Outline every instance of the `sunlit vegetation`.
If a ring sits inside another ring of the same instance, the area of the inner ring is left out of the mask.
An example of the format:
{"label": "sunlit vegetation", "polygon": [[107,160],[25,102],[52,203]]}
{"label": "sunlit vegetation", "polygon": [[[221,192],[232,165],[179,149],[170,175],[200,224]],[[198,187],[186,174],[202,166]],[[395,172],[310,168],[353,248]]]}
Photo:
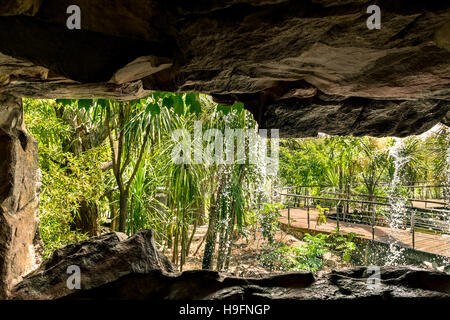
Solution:
{"label": "sunlit vegetation", "polygon": [[248,223],[246,213],[262,198],[264,183],[256,165],[248,163],[215,164],[195,163],[193,158],[189,163],[177,164],[172,161],[171,152],[177,142],[171,136],[174,129],[185,129],[192,133],[195,121],[202,121],[203,130],[214,128],[224,132],[226,128],[248,128],[256,130],[256,124],[251,115],[240,105],[225,107],[215,104],[207,97],[194,94],[183,94],[156,93],[144,99],[124,103],[104,100],[64,100],[50,101],[24,100],[27,127],[39,142],[40,162],[43,178],[40,213],[42,235],[45,245],[45,256],[49,255],[57,248],[110,230],[124,232],[130,235],[140,230],[150,228],[155,231],[155,239],[160,249],[172,258],[173,262],[183,267],[197,226],[208,223],[209,227],[205,239],[204,268],[227,269],[233,236],[236,232],[242,233]]}
{"label": "sunlit vegetation", "polygon": [[[209,97],[197,94],[174,94],[157,92],[144,99],[125,102],[102,100],[24,100],[24,105],[27,128],[39,143],[39,161],[42,174],[42,184],[40,209],[41,231],[47,257],[58,248],[105,232],[118,231],[131,235],[143,229],[153,228],[157,247],[182,269],[193,245],[193,239],[199,226],[208,226],[201,243],[204,249],[200,252],[203,269],[225,270],[229,268],[233,242],[238,238],[255,239],[259,233],[265,240],[258,262],[270,270],[320,270],[324,265],[323,254],[334,251],[343,261],[349,261],[355,246],[352,234],[344,236],[337,231],[330,235],[306,235],[301,246],[290,247],[275,240],[274,234],[279,230],[280,210],[283,206],[274,202],[270,191],[274,186],[329,185],[338,193],[358,192],[373,196],[384,196],[394,173],[394,164],[389,149],[395,141],[391,138],[326,137],[281,140],[279,175],[275,178],[267,177],[262,166],[248,161],[237,163],[196,163],[194,157],[179,165],[172,160],[172,151],[179,142],[171,136],[176,129],[186,129],[193,137],[196,121],[202,121],[202,130],[217,129],[224,134],[226,128],[258,130],[252,115],[239,104],[229,107],[218,105]],[[405,140],[401,152],[408,157],[401,174],[403,184],[409,185],[424,181],[432,181],[438,184],[446,181],[447,152],[450,145],[448,128],[443,127],[425,137],[410,137]],[[197,141],[193,138],[192,143],[207,146],[211,141]],[[250,147],[247,140],[245,150]]]}
{"label": "sunlit vegetation", "polygon": [[274,271],[294,271],[298,270],[317,271],[325,266],[324,253],[331,251],[336,253],[341,257],[343,261],[349,262],[352,254],[356,249],[356,244],[352,241],[356,234],[350,233],[344,236],[337,231],[332,234],[326,234],[320,233],[314,236],[307,233],[304,237],[305,244],[292,247],[280,242],[271,245],[263,249],[263,253],[258,257],[263,265]]}
{"label": "sunlit vegetation", "polygon": [[[284,185],[295,186],[315,185],[332,186],[336,192],[349,193],[349,187],[353,188],[353,192],[376,196],[385,196],[394,173],[394,160],[390,153],[390,149],[394,144],[394,138],[352,137],[327,136],[319,138],[290,139],[282,141],[280,156],[280,177]],[[411,136],[404,139],[401,148],[400,153],[406,160],[401,169],[400,175],[402,185],[410,186],[424,181],[434,184],[447,183],[447,155],[450,145],[450,130],[446,126],[441,126],[434,131],[424,136]]]}

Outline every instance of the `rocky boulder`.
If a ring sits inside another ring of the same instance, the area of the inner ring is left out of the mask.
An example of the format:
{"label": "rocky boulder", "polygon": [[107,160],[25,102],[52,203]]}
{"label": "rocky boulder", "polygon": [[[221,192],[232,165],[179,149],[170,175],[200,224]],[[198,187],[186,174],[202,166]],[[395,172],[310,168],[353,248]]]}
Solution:
{"label": "rocky boulder", "polygon": [[41,174],[38,166],[37,141],[27,133],[23,123],[23,111],[21,99],[9,95],[5,95],[0,98],[0,299],[4,299],[9,294],[9,290],[26,274],[37,268],[41,261],[42,245],[39,229],[39,221],[38,212],[41,183]]}
{"label": "rocky boulder", "polygon": [[443,272],[430,271],[420,268],[403,266],[405,267],[380,267],[380,281],[378,285],[371,278],[374,272],[368,272],[368,267],[359,267],[337,270],[324,274],[311,286],[301,294],[302,298],[317,300],[388,300],[421,299],[443,299],[450,300],[450,275]]}
{"label": "rocky boulder", "polygon": [[131,274],[92,290],[76,292],[64,298],[72,300],[85,299],[114,300],[119,299],[130,300],[148,300],[159,299],[182,300],[214,300],[231,299],[235,300],[252,299],[271,299],[289,292],[302,290],[313,284],[315,280],[313,274],[309,272],[301,272],[282,274],[265,275],[260,278],[242,278],[228,277],[224,274],[213,271],[195,270],[170,275],[157,271],[146,274]]}
{"label": "rocky boulder", "polygon": [[[366,267],[356,267],[323,273],[315,276],[310,272],[273,273],[257,277],[238,278],[214,271],[198,270],[179,273],[169,259],[160,253],[155,247],[152,230],[144,230],[130,237],[118,232],[110,233],[59,249],[35,271],[28,275],[14,287],[10,299],[69,300],[156,300],[164,299],[175,300],[269,300],[273,299],[294,300],[389,300],[419,298],[424,299],[450,299],[450,275],[443,272],[433,271],[411,267],[381,267],[378,285],[370,281],[371,274]],[[81,288],[71,288],[67,285],[70,274],[69,270],[71,266],[79,266],[81,278]]]}
{"label": "rocky boulder", "polygon": [[15,299],[36,299],[41,300],[61,298],[72,294],[74,289],[67,285],[68,279],[73,271],[68,267],[73,266],[79,267],[81,277],[80,282],[82,291],[88,291],[92,289],[118,280],[129,275],[149,274],[155,270],[164,274],[175,271],[174,265],[156,249],[153,238],[153,230],[143,230],[130,237],[122,233],[115,232],[106,234],[56,250],[54,254],[47,260],[43,262],[39,268],[25,277],[23,281],[16,285],[10,298]]}
{"label": "rocky boulder", "polygon": [[[227,300],[231,301],[248,300],[332,300],[336,301],[343,300],[384,300],[424,299],[429,300],[450,300],[450,275],[439,272],[434,272],[408,267],[381,267],[381,280],[379,286],[372,287],[368,285],[368,275],[365,267],[360,267],[326,273],[316,278],[309,272],[299,272],[265,275],[260,278],[237,278],[211,271],[188,271],[181,273],[167,273],[158,269],[145,273],[135,272],[124,275],[97,287],[69,292],[65,295],[57,294],[61,299],[68,300],[159,300],[163,299],[176,300]],[[22,283],[22,292],[27,284]]]}
{"label": "rocky boulder", "polygon": [[143,300],[162,299],[185,300],[270,300],[274,299],[291,300],[400,300],[416,298],[432,300],[450,299],[450,275],[443,273],[408,267],[381,267],[379,286],[370,286],[369,274],[366,267],[357,267],[337,271],[327,272],[315,278],[311,272],[300,272],[266,275],[261,278],[236,278],[209,271],[187,271],[181,274],[165,274],[158,270],[147,274],[130,274],[91,290],[82,290],[68,295],[64,299],[78,300],[82,299],[109,300],[124,299]]}

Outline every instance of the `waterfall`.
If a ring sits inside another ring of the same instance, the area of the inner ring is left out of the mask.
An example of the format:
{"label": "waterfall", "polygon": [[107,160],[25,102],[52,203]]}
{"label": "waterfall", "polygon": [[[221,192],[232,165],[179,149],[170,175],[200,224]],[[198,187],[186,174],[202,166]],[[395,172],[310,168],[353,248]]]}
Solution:
{"label": "waterfall", "polygon": [[395,144],[390,148],[389,153],[394,159],[394,172],[393,179],[390,184],[389,199],[391,205],[391,209],[389,221],[390,231],[390,250],[386,264],[389,265],[397,265],[402,264],[402,256],[405,249],[400,246],[396,236],[403,225],[403,221],[406,214],[406,209],[407,197],[401,193],[401,187],[402,183],[400,173],[403,167],[409,158],[402,153],[403,141],[401,138],[395,138]]}
{"label": "waterfall", "polygon": [[[446,163],[446,168],[445,168],[447,180],[446,182],[446,186],[444,189],[444,196],[447,203],[447,206],[450,207],[450,145],[447,150]],[[448,217],[446,218],[450,218],[450,217]]]}
{"label": "waterfall", "polygon": [[[446,208],[450,208],[450,145],[447,149],[446,162],[446,166],[445,170],[447,179],[446,180],[446,185],[444,189],[444,195],[446,204],[447,202]],[[446,223],[447,229],[448,230],[450,230],[450,214],[446,213],[444,218]],[[447,253],[450,254],[450,245],[448,245]],[[450,242],[450,238],[447,234],[446,237],[448,237],[448,241]],[[448,259],[448,263],[450,263],[450,259]]]}

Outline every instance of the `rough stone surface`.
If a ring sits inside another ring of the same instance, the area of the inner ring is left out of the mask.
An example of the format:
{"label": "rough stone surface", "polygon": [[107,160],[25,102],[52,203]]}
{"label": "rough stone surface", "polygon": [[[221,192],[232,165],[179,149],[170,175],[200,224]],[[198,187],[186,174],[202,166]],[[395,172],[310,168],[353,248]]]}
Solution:
{"label": "rough stone surface", "polygon": [[[366,26],[367,8],[374,1],[362,0],[234,0],[189,2],[178,0],[120,0],[112,2],[108,0],[10,0],[0,10],[0,92],[20,96],[57,98],[83,98],[102,97],[127,100],[144,96],[154,90],[201,92],[211,94],[219,102],[227,104],[242,100],[263,128],[279,128],[281,136],[311,136],[318,132],[375,136],[419,134],[439,122],[447,123],[450,104],[450,3],[440,0],[418,1],[378,1],[382,15],[381,30],[369,30]],[[82,30],[68,30],[66,26],[66,8],[72,4],[80,5],[82,13]]]}
{"label": "rough stone surface", "polygon": [[39,221],[38,215],[40,184],[41,178],[38,166],[37,143],[26,131],[23,126],[23,112],[21,100],[11,96],[3,96],[0,100],[0,299],[5,298],[12,286],[22,279],[20,278],[37,267],[41,261],[42,247],[38,225]]}
{"label": "rough stone surface", "polygon": [[380,287],[371,289],[367,284],[368,275],[365,267],[354,268],[326,273],[316,278],[309,272],[304,272],[268,275],[258,279],[227,277],[212,271],[190,271],[179,274],[164,274],[159,271],[155,271],[147,274],[133,274],[127,275],[115,281],[91,290],[81,290],[63,298],[65,299],[97,299],[101,300],[118,299],[148,300],[159,299],[188,300],[273,300],[279,299],[288,300],[370,300],[423,299],[450,300],[450,275],[443,273],[408,267],[382,267]]}
{"label": "rough stone surface", "polygon": [[[9,299],[30,299],[49,300],[58,299],[81,300],[156,300],[161,299],[184,300],[264,300],[277,299],[300,300],[385,300],[419,298],[424,299],[450,299],[450,274],[411,267],[382,267],[380,271],[381,279],[379,287],[372,289],[367,285],[369,275],[366,267],[358,267],[325,273],[315,277],[311,272],[274,273],[257,278],[237,278],[213,271],[187,271],[179,274],[168,258],[158,252],[154,245],[152,230],[144,230],[128,238],[123,233],[110,233],[57,250],[54,255],[15,286]],[[68,290],[67,285],[68,277],[67,268],[72,265],[80,266],[81,272],[81,290]]]}
{"label": "rough stone surface", "polygon": [[325,103],[319,100],[313,100],[307,107],[299,101],[279,101],[275,104],[269,105],[260,123],[263,127],[270,129],[283,128],[283,136],[315,136],[324,128],[328,128],[325,133],[337,135],[371,135],[375,132],[383,136],[409,136],[413,127],[418,132],[424,132],[432,128],[435,123],[433,119],[444,118],[449,105],[447,101],[437,100],[423,100],[419,101],[403,100],[394,101],[388,100],[372,100],[365,98],[348,98],[344,100]]}
{"label": "rough stone surface", "polygon": [[10,298],[17,299],[35,299],[40,300],[61,298],[74,292],[67,287],[67,280],[71,274],[67,273],[68,267],[74,265],[79,267],[81,272],[81,290],[88,290],[117,280],[130,274],[144,274],[157,270],[166,274],[174,271],[175,269],[170,260],[156,250],[153,238],[153,230],[143,230],[128,238],[126,234],[115,232],[106,234],[75,244],[59,249],[36,270],[25,277],[23,281],[16,285]]}
{"label": "rough stone surface", "polygon": [[2,0],[2,7],[0,11],[0,15],[10,15],[27,14],[32,15],[36,13],[41,4],[43,0]]}

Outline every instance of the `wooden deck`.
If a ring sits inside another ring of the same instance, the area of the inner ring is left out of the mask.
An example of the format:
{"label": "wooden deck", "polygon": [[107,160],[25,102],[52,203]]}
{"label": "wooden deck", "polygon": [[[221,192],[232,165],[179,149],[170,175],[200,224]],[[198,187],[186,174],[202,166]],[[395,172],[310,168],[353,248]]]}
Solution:
{"label": "wooden deck", "polygon": [[419,208],[422,209],[443,208],[447,207],[446,206],[446,204],[444,200],[442,199],[426,199],[429,201],[433,201],[433,202],[415,201],[411,201],[413,207]]}
{"label": "wooden deck", "polygon": [[[415,229],[415,249],[444,256],[450,257],[450,236],[446,235],[438,235],[419,232]],[[402,230],[395,230],[393,233],[391,228],[387,227],[383,227],[375,226],[375,240],[383,242],[390,242],[395,239],[399,245],[410,248],[412,248],[412,234],[410,229]],[[368,225],[340,221],[340,231],[344,234],[353,232],[361,238],[372,239],[372,227]],[[336,220],[327,219],[327,224],[316,225],[318,214],[317,210],[310,210],[310,230],[313,230],[325,233],[331,233],[336,229],[337,225]],[[290,225],[297,228],[308,230],[307,210],[298,208],[294,209],[290,208],[290,213],[291,221]],[[280,222],[288,224],[288,209],[281,210],[282,216]]]}

